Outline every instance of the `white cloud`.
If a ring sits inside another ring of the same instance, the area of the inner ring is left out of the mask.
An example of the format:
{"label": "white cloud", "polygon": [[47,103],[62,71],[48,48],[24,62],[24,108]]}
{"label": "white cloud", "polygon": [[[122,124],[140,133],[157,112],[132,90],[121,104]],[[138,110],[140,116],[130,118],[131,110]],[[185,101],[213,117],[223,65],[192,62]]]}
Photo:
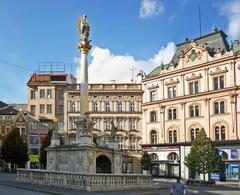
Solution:
{"label": "white cloud", "polygon": [[238,0],[231,0],[233,1],[228,1],[225,3],[220,7],[221,11],[222,14],[226,16],[229,22],[228,25],[228,33],[232,39],[239,39],[240,37],[240,1]]}
{"label": "white cloud", "polygon": [[[175,45],[173,42],[169,42],[166,47],[162,47],[157,54],[150,58],[146,60],[136,60],[133,56],[127,55],[115,55],[111,53],[109,49],[99,48],[101,47],[95,47],[90,54],[93,59],[89,65],[89,83],[108,83],[112,80],[115,80],[120,83],[126,82],[130,82],[132,76],[130,68],[132,67],[136,68],[134,72],[134,77],[140,69],[148,73],[163,62],[164,64],[169,63],[173,56],[175,52]],[[80,65],[76,71],[76,75],[79,82],[80,74]],[[80,58],[75,58],[75,61],[80,62]]]}
{"label": "white cloud", "polygon": [[140,10],[140,18],[149,18],[155,15],[158,15],[162,13],[163,11],[164,13],[165,8],[162,2],[156,1],[158,0],[142,0]]}

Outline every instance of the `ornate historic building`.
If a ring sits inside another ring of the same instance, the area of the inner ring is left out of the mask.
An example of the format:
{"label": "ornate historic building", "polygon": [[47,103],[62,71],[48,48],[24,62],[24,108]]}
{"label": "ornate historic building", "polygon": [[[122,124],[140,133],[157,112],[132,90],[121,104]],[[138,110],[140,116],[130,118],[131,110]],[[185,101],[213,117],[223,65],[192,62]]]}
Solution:
{"label": "ornate historic building", "polygon": [[204,128],[207,134],[216,144],[224,157],[226,168],[226,179],[233,180],[239,179],[240,167],[240,145],[239,143],[240,131],[240,46],[239,41],[235,41],[229,46],[224,31],[215,31],[213,33],[190,40],[177,45],[176,52],[170,63],[156,68],[142,80],[143,92],[144,90],[142,107],[143,113],[143,126],[142,130],[143,142],[143,150],[147,151],[151,154],[153,167],[152,172],[153,175],[166,177],[176,177],[180,175],[183,178],[188,178],[191,174],[184,165],[184,158],[190,150],[191,143],[196,137],[200,129]]}
{"label": "ornate historic building", "polygon": [[9,105],[1,101],[0,102],[0,147],[2,143],[2,141],[4,138],[12,129],[17,128],[19,131],[20,135],[25,136],[27,136],[27,115],[21,109],[19,110],[15,109],[13,106],[9,106]]}
{"label": "ornate historic building", "polygon": [[[112,125],[116,126],[117,130],[116,135],[119,142],[119,149],[134,150],[141,150],[140,146],[141,142],[141,132],[142,126],[141,117],[142,113],[141,109],[142,99],[142,91],[141,84],[126,83],[122,84],[117,84],[114,83],[110,84],[89,84],[89,115],[91,119],[95,124],[94,127],[94,136],[96,144],[99,140],[99,138],[104,138],[111,135],[111,131]],[[74,142],[75,132],[76,128],[75,121],[80,114],[80,96],[79,89],[80,85],[73,85],[69,87],[66,95],[65,108],[65,120],[65,129],[67,129],[67,133],[70,134],[70,138],[69,142]]]}
{"label": "ornate historic building", "polygon": [[[142,91],[141,84],[128,83],[120,84],[111,83],[113,84],[89,84],[89,113],[90,117],[95,124],[94,127],[94,134],[97,142],[99,137],[107,136],[111,134],[111,128],[113,123],[117,128],[117,138],[119,141],[119,148],[121,149],[140,150],[142,122],[141,121],[141,115]],[[28,83],[28,110],[34,118],[39,120],[46,124],[51,128],[55,125],[59,132],[64,136],[67,143],[72,143],[75,139],[75,132],[76,128],[75,121],[80,115],[80,86],[71,75],[63,74],[33,74]]]}

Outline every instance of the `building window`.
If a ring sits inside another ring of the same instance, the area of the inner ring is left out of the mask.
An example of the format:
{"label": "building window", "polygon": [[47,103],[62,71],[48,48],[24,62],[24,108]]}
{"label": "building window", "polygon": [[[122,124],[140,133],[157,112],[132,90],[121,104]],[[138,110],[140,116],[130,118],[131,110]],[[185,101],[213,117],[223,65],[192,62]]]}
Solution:
{"label": "building window", "polygon": [[105,111],[110,111],[110,104],[111,103],[107,102],[105,104]]}
{"label": "building window", "polygon": [[216,141],[225,140],[226,139],[226,135],[224,134],[226,134],[225,130],[225,126],[216,126],[215,129],[215,139]]}
{"label": "building window", "polygon": [[93,111],[96,112],[98,111],[98,104],[99,103],[95,102],[93,104]]}
{"label": "building window", "polygon": [[39,136],[37,135],[30,135],[30,144],[33,145],[38,145],[39,143]]}
{"label": "building window", "polygon": [[217,101],[219,102],[215,102],[214,105],[215,114],[218,114],[225,113],[225,108],[224,101]]}
{"label": "building window", "polygon": [[136,111],[135,104],[134,102],[130,102],[130,111]]}
{"label": "building window", "polygon": [[31,105],[30,107],[30,111],[33,116],[35,116],[36,112],[36,106],[35,105]]}
{"label": "building window", "polygon": [[117,120],[117,129],[124,129],[124,121],[122,119],[118,119],[120,120]]}
{"label": "building window", "polygon": [[169,159],[167,160],[176,161],[179,159],[177,154],[174,152],[173,152],[169,154],[167,158]]}
{"label": "building window", "polygon": [[71,102],[70,103],[70,111],[74,112],[76,109],[76,105],[74,101],[73,101]]}
{"label": "building window", "polygon": [[215,77],[213,78],[214,86],[214,90],[223,89],[224,87],[224,76],[217,76],[219,77]]}
{"label": "building window", "polygon": [[170,130],[169,133],[169,143],[176,143],[177,141],[177,130]]}
{"label": "building window", "polygon": [[75,129],[76,127],[75,118],[71,117],[69,119],[70,129]]}
{"label": "building window", "polygon": [[117,110],[119,111],[123,111],[123,107],[122,102],[118,102],[117,105]]}
{"label": "building window", "polygon": [[30,98],[33,99],[35,99],[35,90],[31,90],[31,94]]}
{"label": "building window", "polygon": [[195,138],[196,140],[196,136],[197,137],[199,132],[199,128],[191,128],[190,133],[191,140],[192,142]]}
{"label": "building window", "polygon": [[157,142],[157,132],[154,130],[152,130],[151,133],[151,144],[156,144]]}
{"label": "building window", "polygon": [[118,147],[119,149],[123,149],[123,145],[124,139],[123,137],[119,137],[117,138],[118,140]]}
{"label": "building window", "polygon": [[157,99],[157,92],[155,91],[150,91],[150,101],[156,101]]}
{"label": "building window", "polygon": [[175,98],[176,96],[176,86],[171,86],[173,87],[168,87],[168,98]]}
{"label": "building window", "polygon": [[95,129],[99,129],[99,119],[97,119],[93,121],[94,123],[93,129],[94,128]]}
{"label": "building window", "polygon": [[135,119],[131,119],[129,122],[129,123],[130,128],[129,126],[130,130],[136,130],[136,120]]}
{"label": "building window", "polygon": [[199,92],[199,83],[200,82],[197,81],[189,83],[189,93],[192,94],[190,95],[195,94]]}
{"label": "building window", "polygon": [[150,122],[156,122],[156,112],[154,111],[153,110],[150,114]]}
{"label": "building window", "polygon": [[40,105],[40,114],[44,114],[45,112],[45,105],[41,104]]}
{"label": "building window", "polygon": [[126,155],[123,155],[122,160],[122,172],[125,173],[133,173],[133,158]]}
{"label": "building window", "polygon": [[109,120],[105,120],[107,121],[104,121],[104,130],[110,130],[111,129],[111,125]]}
{"label": "building window", "polygon": [[199,105],[194,105],[190,106],[190,117],[198,117],[199,115]]}
{"label": "building window", "polygon": [[135,138],[131,137],[130,136],[129,141],[130,149],[133,150],[137,149],[136,148],[136,145]]}
{"label": "building window", "polygon": [[40,98],[45,98],[45,90],[44,89],[40,89]]}
{"label": "building window", "polygon": [[47,107],[47,114],[52,114],[52,105],[48,104]]}
{"label": "building window", "polygon": [[151,161],[158,160],[158,155],[155,153],[151,153],[150,155],[150,159],[153,160]]}
{"label": "building window", "polygon": [[174,107],[173,109],[169,109],[168,112],[168,120],[172,120],[177,119],[177,111]]}
{"label": "building window", "polygon": [[58,129],[59,131],[63,131],[64,129],[64,123],[65,122],[62,121],[58,122]]}
{"label": "building window", "polygon": [[64,100],[64,90],[59,90],[59,100]]}
{"label": "building window", "polygon": [[47,89],[47,98],[52,98],[52,89]]}
{"label": "building window", "polygon": [[64,106],[62,105],[58,105],[58,113],[59,115],[63,115],[64,113]]}

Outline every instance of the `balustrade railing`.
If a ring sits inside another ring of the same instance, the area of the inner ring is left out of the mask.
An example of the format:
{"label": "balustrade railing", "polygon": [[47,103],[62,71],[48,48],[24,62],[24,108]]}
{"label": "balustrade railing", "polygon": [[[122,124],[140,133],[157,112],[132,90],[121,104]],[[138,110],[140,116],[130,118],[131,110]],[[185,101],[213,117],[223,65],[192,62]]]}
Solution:
{"label": "balustrade railing", "polygon": [[17,181],[24,183],[32,183],[42,185],[54,186],[68,188],[78,189],[82,189],[90,191],[100,190],[104,191],[109,190],[132,189],[141,187],[145,187],[150,185],[151,177],[150,175],[130,174],[121,174],[117,175],[113,174],[83,174],[68,172],[58,172],[43,170],[21,169],[17,169]]}

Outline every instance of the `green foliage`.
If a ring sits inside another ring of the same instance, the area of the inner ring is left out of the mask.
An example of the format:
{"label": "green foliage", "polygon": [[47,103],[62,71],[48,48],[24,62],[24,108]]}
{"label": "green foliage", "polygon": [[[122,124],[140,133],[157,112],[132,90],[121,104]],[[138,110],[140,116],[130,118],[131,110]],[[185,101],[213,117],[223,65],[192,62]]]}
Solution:
{"label": "green foliage", "polygon": [[151,166],[151,160],[150,155],[146,152],[145,152],[142,154],[141,163],[144,170],[150,170]]}
{"label": "green foliage", "polygon": [[17,129],[13,129],[5,138],[3,141],[2,148],[2,156],[5,161],[9,163],[11,163],[11,167],[14,168],[14,165],[18,165],[18,167],[24,167],[25,164],[28,160],[28,151],[27,144],[26,140],[25,143],[23,139],[20,135],[18,130]]}
{"label": "green foliage", "polygon": [[205,175],[208,173],[213,173],[220,172],[221,168],[222,160],[217,149],[215,148],[213,143],[210,138],[208,138],[203,128],[199,133],[196,139],[193,141],[191,150],[190,151],[185,160],[185,165],[191,170],[200,173],[204,175],[204,181],[205,179]]}
{"label": "green foliage", "polygon": [[49,146],[50,146],[51,142],[51,138],[53,133],[53,130],[49,130],[45,141],[42,145],[41,147],[40,154],[40,162],[43,167],[46,168],[47,158],[47,153],[45,149]]}

